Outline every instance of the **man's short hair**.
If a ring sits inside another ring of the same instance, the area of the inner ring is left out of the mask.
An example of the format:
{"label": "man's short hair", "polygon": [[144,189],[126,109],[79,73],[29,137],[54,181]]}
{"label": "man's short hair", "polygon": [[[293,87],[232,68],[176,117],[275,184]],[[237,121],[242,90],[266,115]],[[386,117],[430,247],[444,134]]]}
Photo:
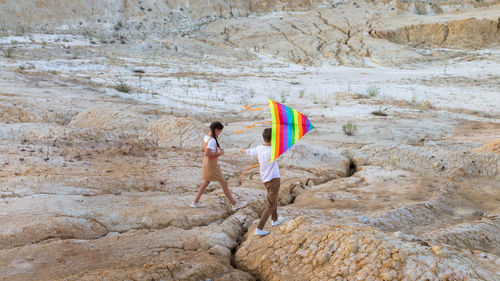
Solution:
{"label": "man's short hair", "polygon": [[264,129],[264,130],[262,135],[265,142],[271,142],[272,134],[272,130],[271,128],[268,128]]}

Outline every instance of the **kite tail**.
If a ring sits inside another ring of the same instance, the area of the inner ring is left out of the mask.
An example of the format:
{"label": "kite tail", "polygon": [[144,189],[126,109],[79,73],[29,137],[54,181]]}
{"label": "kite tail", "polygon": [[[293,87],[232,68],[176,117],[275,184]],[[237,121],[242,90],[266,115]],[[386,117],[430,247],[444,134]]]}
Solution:
{"label": "kite tail", "polygon": [[235,132],[235,134],[238,134],[243,132],[259,124],[268,123],[272,123],[272,121],[264,121],[262,122],[258,122],[242,130]]}
{"label": "kite tail", "polygon": [[250,169],[256,167],[260,166],[260,164],[255,164],[257,165],[253,165],[244,170],[244,171],[242,175],[241,182],[243,183],[246,172]]}
{"label": "kite tail", "polygon": [[[256,125],[266,123],[272,123],[272,121],[266,121],[262,122],[258,122],[242,130],[235,132],[235,134],[238,134],[243,132],[255,126]],[[270,103],[269,102],[266,106],[259,108],[252,109],[246,105],[242,105],[247,109],[253,111],[263,110],[264,109],[268,107]]]}
{"label": "kite tail", "polygon": [[242,105],[249,110],[254,111],[256,111],[264,109],[268,107],[269,106],[269,102],[267,105],[261,108],[259,108],[253,109],[247,106],[248,105]]}

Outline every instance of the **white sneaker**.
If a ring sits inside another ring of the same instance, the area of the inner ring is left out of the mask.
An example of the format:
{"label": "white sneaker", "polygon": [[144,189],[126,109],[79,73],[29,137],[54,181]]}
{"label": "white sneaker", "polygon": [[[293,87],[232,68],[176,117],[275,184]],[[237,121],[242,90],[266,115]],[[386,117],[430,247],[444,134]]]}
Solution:
{"label": "white sneaker", "polygon": [[205,204],[204,204],[200,202],[196,203],[194,202],[190,205],[192,208],[196,208],[205,207]]}
{"label": "white sneaker", "polygon": [[255,231],[255,235],[258,236],[264,236],[269,234],[271,232],[263,230],[256,228]]}
{"label": "white sneaker", "polygon": [[272,221],[271,224],[273,226],[277,226],[284,220],[283,217],[280,216],[276,221]]}
{"label": "white sneaker", "polygon": [[237,204],[232,205],[232,210],[236,211],[237,210],[246,206],[247,204],[247,202],[245,201],[239,201],[237,202],[235,203]]}

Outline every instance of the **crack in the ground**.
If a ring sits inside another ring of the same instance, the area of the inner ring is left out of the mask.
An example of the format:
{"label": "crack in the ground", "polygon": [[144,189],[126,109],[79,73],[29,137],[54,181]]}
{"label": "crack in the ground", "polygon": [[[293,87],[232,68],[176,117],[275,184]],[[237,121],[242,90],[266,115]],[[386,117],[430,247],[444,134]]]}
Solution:
{"label": "crack in the ground", "polygon": [[230,39],[229,33],[229,29],[226,27],[224,27],[224,31],[223,32],[225,36],[224,40],[229,43],[232,47],[236,48],[237,47]]}
{"label": "crack in the ground", "polygon": [[319,42],[318,47],[316,48],[318,52],[320,52],[322,55],[330,60],[333,58],[331,54],[327,51],[326,52],[325,47],[328,43],[327,40],[326,40],[320,37],[328,37],[323,34],[324,32],[317,24],[313,22],[313,26],[318,30],[318,36],[316,37]]}
{"label": "crack in the ground", "polygon": [[296,25],[292,22],[286,21],[285,22],[291,25],[293,29],[295,29],[301,32],[302,34],[307,35],[312,35],[307,33],[301,29]]}
{"label": "crack in the ground", "polygon": [[343,33],[343,34],[348,35],[348,31],[345,30],[336,25],[329,22],[327,18],[326,19],[320,11],[318,11],[318,15],[320,19],[321,20],[322,20],[324,24],[338,30]]}
{"label": "crack in the ground", "polygon": [[[311,55],[303,48],[298,44],[295,42],[279,28],[274,25],[270,23],[269,24],[272,28],[278,32],[292,45],[296,48],[302,51],[306,57],[311,57]],[[293,54],[293,51],[292,52]]]}
{"label": "crack in the ground", "polygon": [[[247,271],[242,268],[238,267],[235,261],[235,256],[241,245],[245,241],[245,237],[248,232],[248,228],[244,227],[244,221],[241,225],[242,229],[242,233],[238,236],[236,240],[237,244],[231,251],[231,266],[236,269],[246,272],[250,274],[258,281],[260,280],[258,277]],[[358,169],[357,165],[353,162],[352,158],[348,157],[349,161],[349,165],[346,167],[348,171],[345,176],[340,177],[342,178],[351,177]],[[328,182],[340,178],[336,173],[325,178],[314,184],[323,184]],[[293,204],[296,198],[299,194],[292,191],[297,187],[290,188],[290,195],[292,199],[286,204],[281,205],[281,207],[286,206]],[[298,186],[299,187],[305,190],[309,181],[317,178],[322,176],[315,174],[319,177],[309,178],[305,181],[305,185]],[[309,171],[308,169],[302,168],[301,170]],[[262,213],[258,213],[259,219]],[[300,249],[303,243],[302,241],[299,247]],[[294,168],[297,169],[297,167]],[[241,188],[241,182],[240,185]]]}

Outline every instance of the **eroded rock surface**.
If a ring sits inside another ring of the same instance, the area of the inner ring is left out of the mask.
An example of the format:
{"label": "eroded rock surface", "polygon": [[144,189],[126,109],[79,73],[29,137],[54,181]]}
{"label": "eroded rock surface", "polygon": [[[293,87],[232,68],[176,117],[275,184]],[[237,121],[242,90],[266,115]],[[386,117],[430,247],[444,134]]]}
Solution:
{"label": "eroded rock surface", "polygon": [[250,211],[235,214],[219,225],[215,225],[187,230],[174,227],[169,227],[155,232],[139,231],[117,236],[106,237],[96,240],[72,240],[56,241],[43,244],[21,247],[9,250],[2,250],[1,267],[0,271],[2,278],[13,280],[41,279],[46,280],[100,280],[108,278],[117,279],[138,278],[142,280],[154,278],[166,280],[194,280],[208,278],[216,280],[255,280],[252,276],[247,273],[236,270],[230,266],[231,250],[235,245],[236,239],[242,231],[242,225],[246,224],[249,217],[256,216]]}
{"label": "eroded rock surface", "polygon": [[464,251],[440,246],[431,247],[423,246],[417,243],[406,242],[389,236],[373,228],[364,228],[335,225],[326,225],[310,223],[304,216],[300,216],[278,228],[273,230],[271,234],[263,238],[248,237],[236,254],[236,262],[239,267],[261,277],[266,280],[390,280],[414,280],[423,279],[435,280],[448,278],[455,279],[470,279],[495,280],[497,272],[498,258],[494,255],[481,252]]}
{"label": "eroded rock surface", "polygon": [[[402,280],[497,280],[499,275],[500,215],[500,157],[498,153],[500,114],[498,0],[380,1],[119,1],[0,1],[0,280]],[[278,212],[286,221],[278,227],[265,226],[270,236],[256,237],[252,235],[265,203],[265,188],[255,167],[242,178],[242,172],[258,160],[244,156],[239,150],[262,144],[262,130],[270,119],[269,110],[253,111],[244,109],[264,107],[267,98],[289,105],[305,114],[316,127],[299,141],[295,148],[279,157],[281,180]],[[215,119],[226,125],[219,140],[226,153],[218,161],[235,199],[249,201],[246,207],[234,212],[218,183],[211,183],[202,198],[205,208],[190,208],[201,180],[202,156],[199,143]],[[257,122],[264,122],[240,134],[234,133]]]}

